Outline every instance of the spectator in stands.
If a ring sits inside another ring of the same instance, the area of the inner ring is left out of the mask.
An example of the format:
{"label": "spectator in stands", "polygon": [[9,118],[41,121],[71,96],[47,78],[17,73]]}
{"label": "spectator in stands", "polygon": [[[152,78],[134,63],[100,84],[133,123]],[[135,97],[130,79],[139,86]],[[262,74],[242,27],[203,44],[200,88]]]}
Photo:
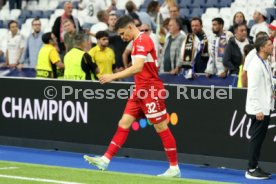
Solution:
{"label": "spectator in stands", "polygon": [[41,22],[39,18],[35,18],[32,22],[32,25],[33,33],[31,33],[27,39],[24,51],[20,61],[21,64],[20,64],[19,68],[22,68],[24,64],[24,66],[28,66],[32,68],[35,68],[37,63],[38,55],[39,52],[43,44],[42,39],[43,32],[41,30]]}
{"label": "spectator in stands", "polygon": [[9,0],[9,8],[10,10],[15,9],[21,9],[22,4],[22,0]]}
{"label": "spectator in stands", "polygon": [[240,65],[238,78],[238,82],[237,87],[240,88],[245,87],[247,86],[243,86],[242,79],[243,70],[245,57],[249,54],[250,51],[254,49],[254,45],[252,44],[248,44],[244,46],[244,58],[242,64]]}
{"label": "spectator in stands", "polygon": [[160,5],[158,1],[152,1],[148,4],[147,8],[147,12],[150,17],[151,17],[152,21],[153,21],[157,24],[161,24],[163,21],[163,19],[160,13],[159,14]]}
{"label": "spectator in stands", "polygon": [[176,0],[165,0],[161,6],[159,10],[160,13],[163,19],[164,20],[168,18],[170,18],[170,14],[169,11],[170,7],[175,6],[177,6],[177,4]]}
{"label": "spectator in stands", "polygon": [[[158,38],[152,31],[150,27],[150,25],[146,24],[142,24],[139,29],[140,31],[141,32],[147,34],[152,40],[153,41],[156,52],[157,58],[159,57],[159,43]],[[133,49],[133,41],[131,41],[125,49],[124,53],[123,54],[123,59],[125,68],[129,67],[130,65],[130,63],[128,59],[131,54],[131,53]]]}
{"label": "spectator in stands", "polygon": [[58,76],[57,68],[58,69],[62,69],[64,68],[64,64],[62,62],[58,53],[56,49],[57,41],[57,39],[53,33],[47,32],[42,35],[42,40],[44,44],[40,50],[38,55],[38,59],[36,67],[36,77],[39,78],[57,78]]}
{"label": "spectator in stands", "polygon": [[239,74],[239,68],[242,63],[244,56],[244,46],[249,44],[250,43],[247,37],[247,27],[246,23],[242,23],[238,24],[235,24],[234,27],[235,36],[230,38],[224,52],[223,61],[224,66],[229,72],[229,74]]}
{"label": "spectator in stands", "polygon": [[113,36],[117,34],[115,30],[114,31],[115,25],[116,21],[117,23],[117,18],[118,18],[116,14],[115,13],[111,13],[110,15],[109,13],[108,24],[108,30],[107,30],[109,34],[109,38],[111,36]]}
{"label": "spectator in stands", "polygon": [[191,25],[189,19],[187,19],[184,17],[180,17],[180,14],[178,6],[173,6],[169,7],[169,10],[170,18],[179,18],[182,22],[182,30],[186,33],[190,32],[189,33],[193,32],[191,30]]}
{"label": "spectator in stands", "polygon": [[155,31],[156,29],[156,25],[155,23],[146,12],[138,12],[138,9],[136,5],[133,1],[128,1],[125,6],[125,7],[128,12],[128,14],[132,13],[136,13],[138,16],[142,23],[142,24],[146,24],[150,25],[153,30]]}
{"label": "spectator in stands", "polygon": [[[242,79],[242,85],[243,87],[247,87],[248,82],[247,81],[247,71],[250,64],[253,59],[256,55],[257,52],[256,49],[252,49],[245,58],[244,65],[243,64]],[[257,32],[256,39],[257,39],[261,37],[269,37],[267,33],[262,31],[258,33]]]}
{"label": "spectator in stands", "polygon": [[176,74],[178,70],[177,65],[177,63],[179,63],[180,46],[185,38],[185,35],[181,34],[182,21],[180,19],[176,18],[177,19],[170,19],[169,24],[169,32],[170,34],[166,40],[164,46],[162,54],[160,56],[160,61],[159,59],[160,67],[160,72],[169,72],[172,74]]}
{"label": "spectator in stands", "polygon": [[[96,35],[97,32],[102,31],[107,31],[108,29],[108,24],[109,16],[108,12],[104,10],[100,10],[97,14],[97,17],[99,22],[95,24],[91,27],[90,32],[95,35]],[[94,45],[97,44],[97,39],[94,37],[92,37],[92,42]]]}
{"label": "spectator in stands", "polygon": [[114,51],[115,55],[115,72],[118,72],[124,70],[123,60],[122,56],[125,49],[128,43],[129,42],[124,42],[114,29],[115,28],[115,24],[117,21],[117,15],[113,13],[110,13],[109,16],[108,26],[109,42],[109,47]]}
{"label": "spectator in stands", "polygon": [[73,22],[77,32],[81,31],[82,29],[79,22],[77,18],[72,16],[72,12],[73,6],[71,1],[68,1],[64,3],[64,14],[60,16],[56,19],[52,28],[52,33],[56,36],[59,50],[59,54],[61,55],[61,58],[63,58],[65,53],[64,37],[65,31],[63,25],[64,20],[69,19]]}
{"label": "spectator in stands", "polygon": [[[234,30],[234,26],[235,24],[239,24],[242,23],[247,24],[247,22],[244,15],[241,11],[239,11],[235,13],[233,18],[233,22],[229,29],[229,31],[233,33],[234,34],[235,34]],[[247,26],[247,33],[249,37],[250,30]]]}
{"label": "spectator in stands", "polygon": [[108,47],[109,42],[108,37],[108,33],[105,31],[100,31],[96,33],[97,42],[97,46],[93,47],[89,52],[89,54],[91,57],[93,62],[96,63],[99,69],[99,72],[97,76],[99,78],[101,75],[106,74],[112,74],[113,72],[112,68],[115,63],[115,55],[112,49]]}
{"label": "spectator in stands", "polygon": [[259,8],[257,9],[256,9],[254,13],[253,18],[255,22],[255,23],[251,28],[250,35],[252,38],[254,42],[256,38],[256,34],[261,31],[265,32],[269,35],[268,26],[266,22],[267,11],[263,8]]}
{"label": "spectator in stands", "polygon": [[178,61],[182,62],[177,64],[180,71],[180,67],[184,68],[183,69],[183,72],[186,79],[190,79],[195,77],[195,73],[204,73],[208,60],[209,56],[208,51],[208,42],[207,37],[202,28],[202,20],[196,17],[191,20],[192,29],[192,33],[188,33],[185,39],[182,44],[180,57]]}
{"label": "spectator in stands", "polygon": [[5,62],[4,66],[16,67],[19,63],[24,50],[25,42],[24,36],[20,34],[18,27],[18,23],[15,21],[13,20],[8,23],[9,32],[7,36],[7,47],[5,56]]}
{"label": "spectator in stands", "polygon": [[224,79],[227,75],[227,70],[223,65],[223,61],[224,51],[229,39],[234,35],[232,33],[228,31],[224,31],[223,26],[224,28],[224,22],[222,18],[214,18],[212,21],[212,31],[214,35],[211,39],[209,46],[209,51],[210,55],[205,72],[206,73],[206,77],[210,77],[212,75],[216,75]]}
{"label": "spectator in stands", "polygon": [[66,51],[65,53],[69,52],[74,46],[74,38],[77,33],[76,32],[76,28],[75,30],[74,24],[70,19],[66,19],[65,21],[64,19],[63,26],[66,32],[64,36],[64,43]]}
{"label": "spectator in stands", "polygon": [[96,64],[92,62],[92,59],[89,54],[85,52],[85,50],[90,44],[90,39],[88,35],[82,33],[78,33],[74,38],[74,44],[75,42],[74,48],[73,48],[65,55],[64,60],[65,67],[64,76],[65,79],[82,80],[96,80],[97,66]]}
{"label": "spectator in stands", "polygon": [[81,11],[80,12],[81,15],[83,15],[84,19],[85,22],[94,24],[98,22],[97,16],[98,12],[102,10],[107,10],[105,11],[109,12],[114,9],[116,9],[116,0],[112,0],[108,1],[104,0],[80,0],[80,2],[78,5]]}
{"label": "spectator in stands", "polygon": [[249,130],[250,136],[248,153],[248,168],[244,176],[248,179],[269,179],[271,176],[271,174],[263,171],[258,163],[260,157],[262,145],[265,139],[270,121],[270,117],[271,113],[274,109],[275,99],[274,91],[275,89],[274,85],[275,85],[272,75],[270,65],[267,59],[272,54],[273,50],[273,46],[271,40],[267,37],[261,37],[256,39],[255,45],[257,52],[248,68],[248,85],[246,103],[246,111],[249,116],[251,120],[251,125]]}

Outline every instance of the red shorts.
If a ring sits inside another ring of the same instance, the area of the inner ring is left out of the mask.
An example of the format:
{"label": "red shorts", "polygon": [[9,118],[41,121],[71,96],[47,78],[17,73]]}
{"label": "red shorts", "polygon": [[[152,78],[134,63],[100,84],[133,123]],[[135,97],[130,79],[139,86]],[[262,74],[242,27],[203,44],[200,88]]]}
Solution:
{"label": "red shorts", "polygon": [[137,119],[144,117],[146,117],[152,124],[156,124],[161,122],[165,120],[167,118],[167,114],[166,109],[164,98],[166,97],[166,92],[164,88],[160,88],[152,87],[156,90],[146,89],[134,90],[132,95],[129,98],[124,111],[124,114],[128,114],[136,118]]}

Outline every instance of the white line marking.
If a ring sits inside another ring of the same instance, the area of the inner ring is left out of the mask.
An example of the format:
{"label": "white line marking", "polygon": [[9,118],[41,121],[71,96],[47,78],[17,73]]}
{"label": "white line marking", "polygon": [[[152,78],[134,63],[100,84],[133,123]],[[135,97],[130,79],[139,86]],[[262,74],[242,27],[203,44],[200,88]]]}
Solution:
{"label": "white line marking", "polygon": [[0,179],[1,177],[3,178],[7,178],[21,180],[33,181],[46,182],[50,183],[65,184],[81,184],[83,183],[70,182],[66,181],[52,180],[48,179],[36,178],[25,177],[19,176],[5,175],[1,175],[0,173]]}
{"label": "white line marking", "polygon": [[18,167],[14,167],[10,166],[12,167],[0,167],[0,170],[5,170],[18,169]]}

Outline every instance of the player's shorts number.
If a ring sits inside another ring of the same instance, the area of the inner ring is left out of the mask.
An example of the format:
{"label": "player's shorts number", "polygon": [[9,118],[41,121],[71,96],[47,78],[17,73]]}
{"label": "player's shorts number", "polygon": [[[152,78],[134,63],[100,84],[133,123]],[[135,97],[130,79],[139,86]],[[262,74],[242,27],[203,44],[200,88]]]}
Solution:
{"label": "player's shorts number", "polygon": [[149,103],[146,103],[146,107],[148,108],[148,113],[156,113],[157,112],[156,108],[156,104],[153,102]]}

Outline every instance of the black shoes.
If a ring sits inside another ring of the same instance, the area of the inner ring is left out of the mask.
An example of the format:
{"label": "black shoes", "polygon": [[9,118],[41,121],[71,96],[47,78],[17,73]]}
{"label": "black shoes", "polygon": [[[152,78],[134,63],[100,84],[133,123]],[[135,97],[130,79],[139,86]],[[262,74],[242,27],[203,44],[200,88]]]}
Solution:
{"label": "black shoes", "polygon": [[250,168],[250,170],[248,169],[245,174],[245,176],[247,179],[251,179],[262,180],[269,179],[271,176],[271,174],[264,171],[258,166],[255,170],[252,171]]}

